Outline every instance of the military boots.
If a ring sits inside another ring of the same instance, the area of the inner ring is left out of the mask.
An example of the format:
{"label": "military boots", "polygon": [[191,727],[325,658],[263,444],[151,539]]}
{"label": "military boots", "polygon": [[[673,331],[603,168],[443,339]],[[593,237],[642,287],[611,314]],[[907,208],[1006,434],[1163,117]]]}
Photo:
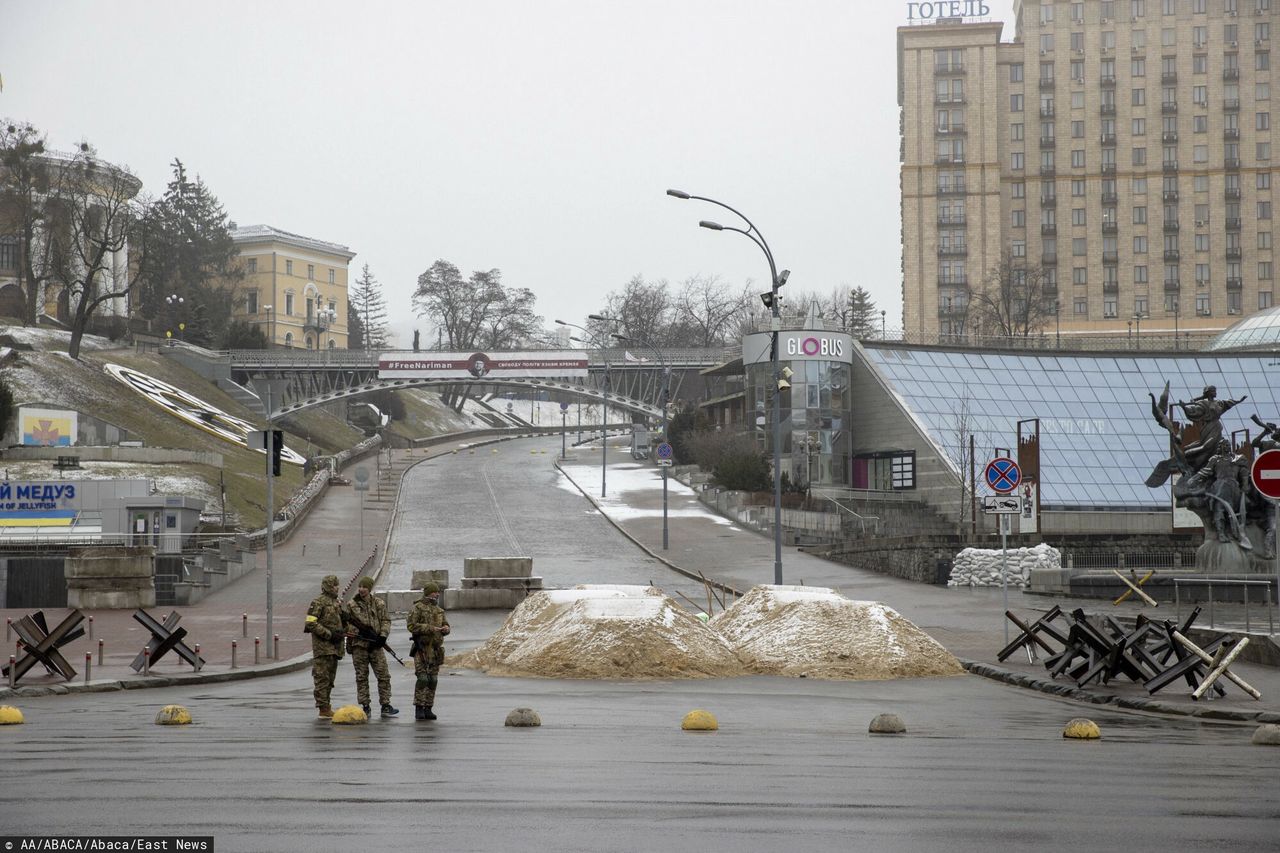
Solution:
{"label": "military boots", "polygon": [[381,717],[392,717],[398,715],[399,710],[388,703],[381,706]]}
{"label": "military boots", "polygon": [[323,718],[333,718],[333,712],[331,707],[327,705],[318,708],[318,717]]}
{"label": "military boots", "polygon": [[425,706],[419,705],[415,705],[415,720],[422,720],[427,719]]}
{"label": "military boots", "polygon": [[436,720],[438,716],[434,714],[432,710],[432,706],[423,706],[423,719],[430,720]]}

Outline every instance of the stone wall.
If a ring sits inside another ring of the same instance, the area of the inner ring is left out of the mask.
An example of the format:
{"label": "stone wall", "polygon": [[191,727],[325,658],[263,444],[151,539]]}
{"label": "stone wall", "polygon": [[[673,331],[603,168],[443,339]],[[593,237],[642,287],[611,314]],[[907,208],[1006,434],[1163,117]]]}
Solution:
{"label": "stone wall", "polygon": [[156,604],[154,581],[154,547],[88,547],[71,549],[65,561],[65,573],[67,584],[67,607],[91,610],[151,608]]}

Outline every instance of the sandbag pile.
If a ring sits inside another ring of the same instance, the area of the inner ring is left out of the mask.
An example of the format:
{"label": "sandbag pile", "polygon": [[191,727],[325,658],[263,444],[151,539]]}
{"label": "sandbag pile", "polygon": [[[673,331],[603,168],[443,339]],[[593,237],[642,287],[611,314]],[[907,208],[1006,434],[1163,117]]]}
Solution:
{"label": "sandbag pile", "polygon": [[[956,556],[948,583],[949,587],[982,587],[1002,585],[1002,551],[996,550],[966,548]],[[1007,553],[1008,567],[1008,586],[1019,588],[1027,586],[1031,571],[1035,569],[1061,569],[1061,552],[1047,544],[1042,543],[1031,548],[1009,549]]]}

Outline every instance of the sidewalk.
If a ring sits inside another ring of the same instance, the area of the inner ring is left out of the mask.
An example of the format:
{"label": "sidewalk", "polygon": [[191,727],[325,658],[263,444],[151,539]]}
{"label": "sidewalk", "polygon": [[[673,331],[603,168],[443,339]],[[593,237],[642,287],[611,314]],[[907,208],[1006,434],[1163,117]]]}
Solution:
{"label": "sidewalk", "polygon": [[[272,659],[271,639],[266,632],[266,551],[257,551],[257,569],[191,606],[149,608],[151,615],[162,621],[171,609],[179,611],[189,648],[198,643],[206,667],[199,675],[172,651],[151,668],[151,677],[136,673],[129,665],[151,636],[132,616],[133,610],[84,611],[86,635],[59,649],[78,675],[70,682],[46,673],[39,664],[23,677],[14,693],[0,680],[0,697],[86,690],[100,690],[208,682],[276,674],[310,666],[312,641],[302,630],[308,603],[320,593],[320,580],[327,574],[337,574],[344,586],[355,582],[366,559],[377,553],[369,571],[376,574],[382,558],[403,472],[414,463],[481,443],[462,440],[425,449],[391,450],[391,469],[384,467],[380,493],[373,459],[357,463],[370,469],[370,490],[364,493],[363,545],[361,541],[361,495],[350,486],[331,486],[287,541],[273,546],[273,632],[279,636],[279,661]],[[64,609],[45,609],[50,630],[70,612]],[[29,609],[0,609],[0,618],[15,620],[33,611]],[[91,682],[85,683],[85,653],[92,654]],[[5,644],[5,663],[14,650],[17,637],[14,633]],[[237,669],[231,669],[232,642],[237,642]],[[259,663],[254,665],[255,638],[260,638]],[[103,640],[103,665],[98,664],[98,641]],[[88,616],[93,618],[93,639],[88,638]]]}
{"label": "sidewalk", "polygon": [[[1021,649],[1001,664],[995,656],[1006,644],[1003,594],[1000,588],[950,588],[916,583],[833,562],[783,546],[783,583],[835,588],[851,599],[878,601],[892,607],[947,647],[970,671],[1017,685],[1099,704],[1209,718],[1280,723],[1280,668],[1243,663],[1233,664],[1231,669],[1262,693],[1262,701],[1255,701],[1227,679],[1219,679],[1227,694],[1221,699],[1193,701],[1185,681],[1176,682],[1151,697],[1141,686],[1123,677],[1104,686],[1095,680],[1083,691],[1066,678],[1051,679],[1042,662],[1031,664]],[[561,468],[618,529],[657,558],[696,577],[698,572],[743,593],[754,585],[774,583],[774,540],[735,524],[725,526],[725,519],[697,500],[693,491],[673,478],[668,480],[668,550],[662,551],[662,476],[647,463],[621,462],[610,466],[611,491],[605,502],[592,489],[594,467],[587,468],[586,454],[572,452]],[[1109,601],[1028,595],[1014,588],[1008,591],[1009,609],[1032,620],[1057,603],[1067,612],[1081,606],[1086,612],[1131,618],[1143,611],[1151,619],[1172,619],[1173,613],[1128,603],[1113,608]],[[1018,633],[1010,623],[1010,640]],[[1253,637],[1254,642],[1267,641],[1263,635]]]}

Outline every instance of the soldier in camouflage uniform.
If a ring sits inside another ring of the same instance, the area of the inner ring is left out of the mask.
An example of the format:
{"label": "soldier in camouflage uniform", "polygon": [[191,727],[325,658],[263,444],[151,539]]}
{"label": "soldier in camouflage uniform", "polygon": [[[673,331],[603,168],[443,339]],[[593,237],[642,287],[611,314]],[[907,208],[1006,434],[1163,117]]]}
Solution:
{"label": "soldier in camouflage uniform", "polygon": [[328,575],[323,578],[321,595],[314,599],[309,606],[304,632],[312,635],[314,700],[320,717],[333,717],[330,703],[330,696],[336,675],[338,660],[343,656],[343,642],[346,630],[344,622],[343,609],[338,597],[339,581],[336,575]]}
{"label": "soldier in camouflage uniform", "polygon": [[[357,697],[366,714],[370,714],[369,668],[376,674],[382,717],[392,717],[399,713],[391,704],[391,681],[386,654],[384,650],[385,638],[389,635],[391,624],[384,601],[371,593],[375,582],[372,577],[365,576],[360,579],[356,596],[347,604],[346,621],[354,630],[354,635],[348,638],[348,649],[351,653],[356,677]],[[382,641],[367,639],[369,635],[380,637]]]}
{"label": "soldier in camouflage uniform", "polygon": [[439,586],[432,581],[424,585],[422,598],[415,603],[407,619],[407,628],[414,641],[413,654],[417,679],[414,697],[415,720],[433,720],[438,719],[432,710],[434,702],[438,674],[444,655],[443,637],[451,631],[444,612],[438,605],[440,594]]}

